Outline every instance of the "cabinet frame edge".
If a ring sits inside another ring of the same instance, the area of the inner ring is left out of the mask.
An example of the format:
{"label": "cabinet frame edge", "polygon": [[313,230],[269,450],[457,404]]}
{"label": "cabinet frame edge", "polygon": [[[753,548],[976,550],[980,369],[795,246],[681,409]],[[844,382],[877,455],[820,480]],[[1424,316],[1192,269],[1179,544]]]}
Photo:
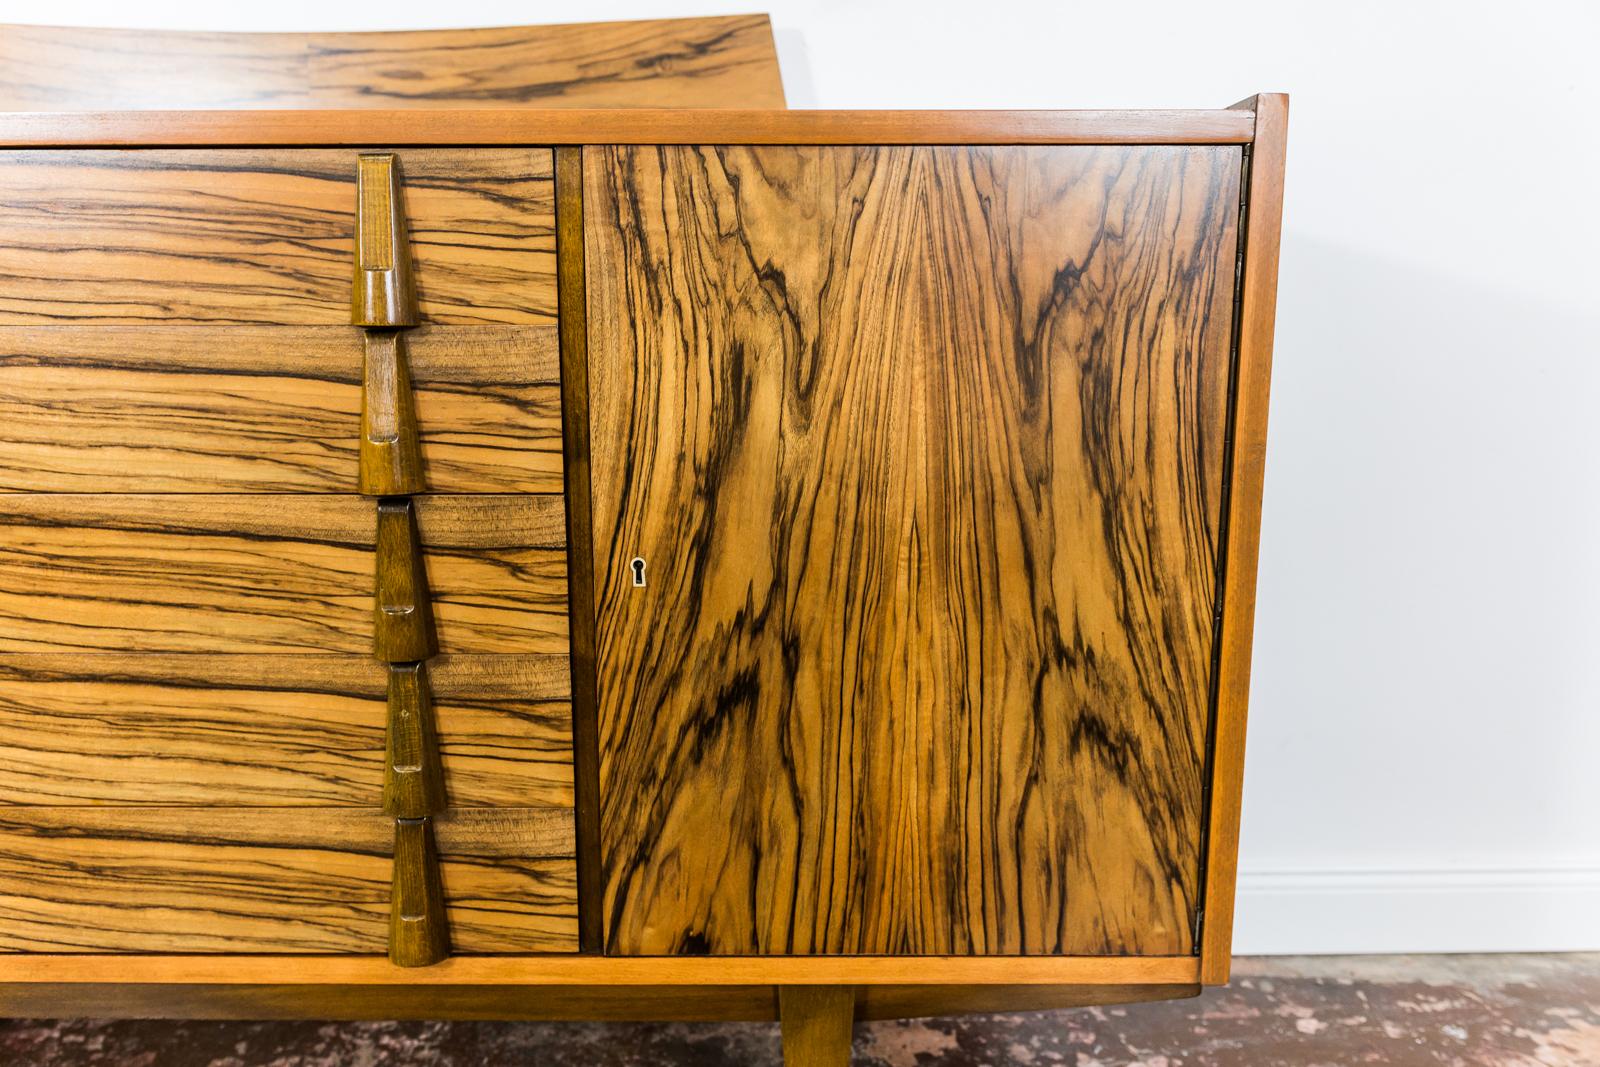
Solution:
{"label": "cabinet frame edge", "polygon": [[603,952],[603,876],[600,843],[599,746],[590,451],[586,286],[584,242],[582,146],[555,146],[558,317],[568,565],[569,656],[572,681],[571,709],[580,952]]}
{"label": "cabinet frame edge", "polygon": [[1252,113],[1239,109],[1099,110],[865,110],[527,109],[481,108],[424,110],[351,109],[227,111],[0,112],[0,147],[101,147],[380,146],[384,147],[756,144],[841,145],[1126,144],[1250,144],[1257,129]]}
{"label": "cabinet frame edge", "polygon": [[393,967],[384,956],[298,955],[212,955],[0,954],[0,984],[101,983],[112,973],[123,984],[294,985],[592,985],[625,986],[845,984],[861,986],[917,984],[930,986],[1011,985],[1189,985],[1199,982],[1200,960],[1194,956],[723,956],[633,957],[572,954],[508,956],[459,955],[422,970]]}
{"label": "cabinet frame edge", "polygon": [[1253,112],[1255,124],[1245,198],[1243,253],[1232,425],[1226,535],[1219,590],[1220,623],[1216,669],[1202,909],[1199,954],[1202,984],[1225,984],[1230,976],[1237,865],[1263,485],[1280,240],[1288,99],[1284,94],[1260,94],[1234,106]]}

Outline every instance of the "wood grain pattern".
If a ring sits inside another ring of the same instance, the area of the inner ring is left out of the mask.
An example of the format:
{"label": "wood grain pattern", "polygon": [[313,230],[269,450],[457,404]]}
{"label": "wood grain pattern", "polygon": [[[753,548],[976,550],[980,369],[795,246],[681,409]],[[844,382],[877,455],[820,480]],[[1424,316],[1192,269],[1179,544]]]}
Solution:
{"label": "wood grain pattern", "polygon": [[[366,655],[314,656],[121,655],[110,653],[0,656],[0,805],[189,805],[222,807],[373,806],[383,776],[386,669]],[[447,793],[459,807],[572,807],[573,797],[568,671],[565,656],[445,656],[428,665]]]}
{"label": "wood grain pattern", "polygon": [[[352,496],[0,494],[0,653],[114,651],[316,654],[371,651],[373,638],[375,508],[372,501]],[[565,534],[560,496],[418,497],[416,508],[440,650],[451,653],[567,653]]]}
{"label": "wood grain pattern", "polygon": [[[658,986],[566,985],[376,985],[316,986],[286,984],[234,985],[95,983],[0,983],[0,1014],[17,1018],[70,1018],[90,1012],[101,1018],[244,1019],[486,1020],[603,1021],[770,1021],[776,1017],[775,987],[755,985]],[[1025,986],[999,984],[969,987],[901,985],[859,987],[855,1017],[865,1020],[981,1012],[1010,1012],[1124,1004],[1191,997],[1200,993],[1199,985],[1109,985]]]}
{"label": "wood grain pattern", "polygon": [[1266,444],[1289,100],[1283,94],[1264,94],[1241,103],[1257,116],[1257,129],[1248,167],[1247,212],[1242,244],[1241,281],[1236,318],[1236,359],[1230,472],[1210,779],[1201,980],[1207,984],[1226,984],[1230,969],[1256,584]]}
{"label": "wood grain pattern", "polygon": [[0,113],[0,147],[133,146],[313,145],[384,146],[397,144],[474,145],[600,145],[793,144],[798,145],[1245,144],[1254,138],[1254,116],[1246,110],[1029,111],[617,110],[498,110],[481,108],[424,112],[408,110],[204,111],[45,113]]}
{"label": "wood grain pattern", "polygon": [[0,111],[206,108],[393,107],[420,109],[447,107],[784,107],[784,96],[769,20],[763,15],[393,32],[289,34],[228,33],[0,25]]}
{"label": "wood grain pattern", "polygon": [[852,1025],[855,1012],[853,988],[837,986],[786,986],[778,988],[778,1008],[782,1029],[782,1048],[785,1067],[847,1067],[851,1058]]}
{"label": "wood grain pattern", "polygon": [[590,461],[590,440],[584,244],[582,148],[564,147],[555,150],[557,177],[558,271],[567,518],[568,524],[570,649],[572,671],[575,813],[579,841],[577,865],[580,900],[580,943],[584,952],[603,952],[603,873],[601,868],[598,746]]}
{"label": "wood grain pattern", "polygon": [[[0,323],[94,322],[348,324],[355,227],[356,153],[345,150],[255,149],[175,151],[0,152],[0,256],[5,264],[0,289]],[[552,323],[555,309],[551,154],[546,149],[494,150],[406,149],[403,211],[408,221],[419,310],[424,321],[449,324]]]}
{"label": "wood grain pattern", "polygon": [[[0,490],[68,492],[351,492],[360,435],[363,338],[348,326],[48,326],[0,326]],[[405,335],[426,481],[434,491],[448,493],[562,492],[563,485],[558,347],[555,326],[422,327]]]}
{"label": "wood grain pattern", "polygon": [[[1194,949],[1240,151],[1232,148],[609,149],[584,151],[603,831],[608,949],[616,953],[1186,954]],[[625,564],[636,554],[650,559],[651,586],[634,589]]]}
{"label": "wood grain pattern", "polygon": [[[0,809],[0,952],[319,953],[384,953],[388,926],[394,821],[377,810],[307,809],[82,808],[10,807]],[[455,811],[437,821],[442,877],[456,949],[464,953],[564,952],[576,946],[576,893],[573,879],[571,813],[561,808]]]}

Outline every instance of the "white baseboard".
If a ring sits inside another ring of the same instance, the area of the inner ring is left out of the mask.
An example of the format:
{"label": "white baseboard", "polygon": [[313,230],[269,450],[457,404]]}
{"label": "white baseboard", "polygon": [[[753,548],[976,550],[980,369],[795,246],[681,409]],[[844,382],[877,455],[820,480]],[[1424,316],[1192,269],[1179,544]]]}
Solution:
{"label": "white baseboard", "polygon": [[1234,951],[1237,955],[1600,951],[1600,866],[1500,869],[1242,871],[1237,896]]}

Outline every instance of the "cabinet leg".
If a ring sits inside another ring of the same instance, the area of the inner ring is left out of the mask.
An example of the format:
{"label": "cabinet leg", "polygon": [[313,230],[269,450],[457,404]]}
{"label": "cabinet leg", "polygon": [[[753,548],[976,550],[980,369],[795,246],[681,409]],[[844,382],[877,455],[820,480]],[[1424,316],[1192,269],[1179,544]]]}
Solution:
{"label": "cabinet leg", "polygon": [[850,1060],[855,1002],[854,988],[845,986],[781,986],[777,988],[781,1024],[784,1067],[847,1067]]}

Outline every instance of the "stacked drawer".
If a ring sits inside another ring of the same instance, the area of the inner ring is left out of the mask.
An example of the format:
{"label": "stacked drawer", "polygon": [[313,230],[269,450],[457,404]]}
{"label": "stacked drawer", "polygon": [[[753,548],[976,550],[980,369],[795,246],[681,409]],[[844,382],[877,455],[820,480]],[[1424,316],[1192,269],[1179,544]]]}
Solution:
{"label": "stacked drawer", "polygon": [[[575,951],[577,927],[551,153],[546,150],[404,150],[391,197],[357,197],[358,168],[387,190],[391,164],[346,149],[0,153],[0,665],[0,952],[385,952],[405,964],[443,955]],[[352,285],[384,255],[415,278],[414,312],[352,326]]]}

